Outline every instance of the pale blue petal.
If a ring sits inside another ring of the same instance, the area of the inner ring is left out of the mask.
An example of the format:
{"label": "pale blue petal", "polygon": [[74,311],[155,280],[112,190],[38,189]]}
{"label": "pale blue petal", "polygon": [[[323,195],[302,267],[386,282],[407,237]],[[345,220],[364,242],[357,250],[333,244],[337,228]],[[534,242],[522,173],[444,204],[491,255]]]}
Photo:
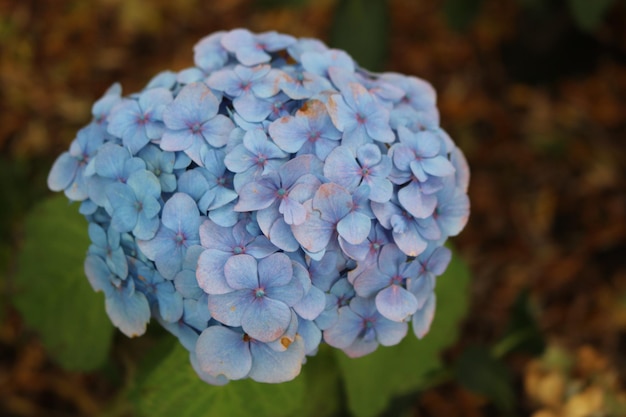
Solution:
{"label": "pale blue petal", "polygon": [[359,212],[350,212],[337,223],[337,230],[340,236],[346,240],[349,244],[357,245],[365,241],[369,234],[371,226],[371,221],[369,217]]}
{"label": "pale blue petal", "polygon": [[406,321],[408,317],[415,313],[418,307],[417,299],[407,290],[397,285],[391,285],[378,293],[375,299],[377,308],[381,314],[386,318],[393,321],[400,322]]}
{"label": "pale blue petal", "polygon": [[291,312],[288,306],[281,301],[274,300],[267,297],[258,297],[246,308],[241,319],[241,323],[243,330],[253,338],[259,341],[266,342],[270,342],[279,338],[287,329],[291,320]]}
{"label": "pale blue petal", "polygon": [[79,166],[78,160],[67,152],[63,152],[55,161],[47,178],[47,186],[53,191],[61,191],[68,187],[71,184],[75,177]]}
{"label": "pale blue petal", "polygon": [[293,270],[291,261],[288,256],[282,253],[275,253],[258,261],[258,265],[259,285],[265,288],[281,286],[289,283],[293,276]]}
{"label": "pale blue petal", "polygon": [[326,304],[326,298],[324,292],[316,287],[311,287],[304,297],[300,301],[293,305],[294,311],[301,317],[307,320],[315,320],[321,313],[324,309]]}
{"label": "pale blue petal", "polygon": [[404,322],[397,322],[389,320],[379,315],[374,328],[376,333],[376,337],[379,343],[384,346],[392,346],[396,345],[402,341],[408,332],[408,323]]}
{"label": "pale blue petal", "polygon": [[242,318],[246,310],[254,300],[252,292],[249,290],[240,290],[225,294],[209,294],[208,299],[208,308],[213,318],[226,325],[234,327],[241,326]]}
{"label": "pale blue petal", "polygon": [[244,335],[240,333],[221,326],[211,326],[203,331],[200,335],[197,342],[195,351],[200,369],[204,372],[215,377],[222,375],[231,380],[241,379],[247,376],[252,365],[252,357],[248,343],[244,341]]}
{"label": "pale blue petal", "polygon": [[347,306],[338,309],[339,315],[337,321],[323,332],[324,341],[330,345],[337,348],[343,349],[348,347],[355,341],[362,329],[362,318],[356,314]]}
{"label": "pale blue petal", "polygon": [[433,293],[428,299],[422,308],[415,313],[412,318],[412,323],[413,331],[418,338],[422,339],[428,332],[434,316],[436,304],[436,297]]}
{"label": "pale blue petal", "polygon": [[255,258],[247,254],[231,256],[226,262],[224,269],[224,273],[226,281],[233,290],[254,289],[261,285],[257,273],[257,262]]}
{"label": "pale blue petal", "polygon": [[294,341],[290,344],[288,349],[282,352],[277,352],[264,343],[251,343],[250,349],[253,357],[253,363],[248,376],[254,380],[259,382],[272,383],[279,383],[292,380],[299,375],[305,355],[304,350],[304,343],[301,337],[297,335]]}
{"label": "pale blue petal", "polygon": [[197,270],[196,274],[197,280],[197,285],[209,294],[224,294],[232,291],[232,288],[229,286],[224,274],[224,266],[231,255],[214,249],[208,249],[201,254],[198,260]]}
{"label": "pale blue petal", "polygon": [[129,337],[134,337],[142,335],[146,331],[146,326],[150,319],[150,310],[148,301],[143,293],[135,291],[133,285],[124,285],[119,292],[112,296],[105,299],[105,305],[106,311],[114,325],[120,329],[123,333]]}

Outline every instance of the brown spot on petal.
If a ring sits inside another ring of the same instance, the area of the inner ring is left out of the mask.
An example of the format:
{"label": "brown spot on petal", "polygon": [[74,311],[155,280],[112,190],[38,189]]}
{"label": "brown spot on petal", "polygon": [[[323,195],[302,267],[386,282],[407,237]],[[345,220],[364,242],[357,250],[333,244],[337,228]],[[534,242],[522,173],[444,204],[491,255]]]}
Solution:
{"label": "brown spot on petal", "polygon": [[283,347],[288,348],[292,342],[288,337],[283,337],[280,342]]}
{"label": "brown spot on petal", "polygon": [[326,114],[327,112],[325,105],[321,101],[317,100],[307,100],[301,107],[298,112],[298,116],[299,115],[310,118],[318,118]]}

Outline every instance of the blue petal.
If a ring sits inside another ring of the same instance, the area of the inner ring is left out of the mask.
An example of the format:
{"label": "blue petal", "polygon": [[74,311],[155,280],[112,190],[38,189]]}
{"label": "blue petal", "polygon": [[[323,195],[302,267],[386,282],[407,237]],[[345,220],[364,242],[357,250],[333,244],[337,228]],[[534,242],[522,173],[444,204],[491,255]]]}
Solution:
{"label": "blue petal", "polygon": [[257,262],[255,258],[250,255],[244,254],[231,256],[226,262],[224,268],[224,273],[226,281],[233,290],[254,289],[259,286],[259,278],[257,274]]}
{"label": "blue petal", "polygon": [[323,332],[324,340],[330,345],[341,349],[346,348],[352,344],[358,336],[362,328],[362,318],[356,314],[347,306],[346,306],[339,309],[339,316],[337,322],[332,326]]}
{"label": "blue petal", "polygon": [[408,317],[415,313],[418,307],[416,298],[409,292],[405,289],[397,285],[391,285],[378,293],[375,299],[378,310],[387,319],[397,322],[401,322],[406,321]]}
{"label": "blue petal", "polygon": [[259,382],[272,383],[279,383],[289,381],[299,375],[305,355],[304,350],[304,343],[301,337],[297,335],[295,339],[290,345],[288,349],[282,352],[277,352],[264,343],[256,343],[252,342],[250,348],[253,358],[253,363],[248,376],[254,380]]}
{"label": "blue petal", "polygon": [[356,190],[362,178],[361,175],[361,168],[356,161],[352,152],[352,151],[345,146],[339,146],[334,148],[327,157],[324,166],[324,174],[329,180],[342,186],[350,191]]}
{"label": "blue petal", "polygon": [[287,329],[291,320],[291,312],[288,306],[281,301],[274,300],[268,297],[258,297],[248,307],[241,318],[241,323],[243,330],[253,338],[263,342],[270,342],[279,338]]}
{"label": "blue petal", "polygon": [[199,368],[204,372],[216,377],[222,375],[229,379],[234,380],[241,379],[247,376],[252,365],[252,357],[248,343],[244,341],[244,335],[222,326],[211,326],[203,331],[199,337],[196,346],[196,355],[198,360]]}
{"label": "blue petal", "polygon": [[291,261],[288,256],[283,253],[274,253],[258,261],[258,265],[259,285],[265,288],[285,285],[289,283],[293,276],[293,270]]}
{"label": "blue petal", "polygon": [[[120,329],[125,334],[130,337],[140,336],[145,332],[147,323],[150,319],[150,310],[148,301],[143,293],[135,291],[133,285],[123,285],[120,291],[105,299],[105,305],[107,313],[114,325]],[[133,281],[125,281],[128,283]]]}
{"label": "blue petal", "polygon": [[389,320],[381,316],[378,317],[375,327],[376,337],[379,343],[384,346],[392,346],[398,344],[406,336],[408,329],[408,325],[405,321],[401,323]]}
{"label": "blue petal", "polygon": [[78,160],[72,156],[66,151],[57,158],[52,167],[47,179],[47,186],[53,191],[61,191],[68,187],[73,181],[79,166]]}
{"label": "blue petal", "polygon": [[341,219],[337,225],[337,230],[340,236],[351,244],[356,245],[361,243],[366,240],[369,234],[371,226],[371,221],[369,217],[359,212],[351,212]]}
{"label": "blue petal", "polygon": [[434,316],[436,304],[436,297],[433,293],[428,299],[422,308],[415,313],[412,318],[412,324],[413,330],[416,336],[421,340],[428,332]]}
{"label": "blue petal", "polygon": [[253,301],[253,295],[251,291],[247,290],[240,290],[225,294],[209,294],[208,299],[208,308],[213,318],[228,326],[237,327],[241,326],[242,317],[246,310]]}
{"label": "blue petal", "polygon": [[304,297],[297,303],[293,307],[294,311],[301,317],[308,320],[315,320],[321,313],[325,307],[326,298],[324,292],[316,287],[311,287]]}
{"label": "blue petal", "polygon": [[183,300],[181,294],[176,291],[172,282],[168,281],[157,284],[156,296],[159,306],[159,313],[164,320],[170,322],[174,322],[180,319],[183,313]]}

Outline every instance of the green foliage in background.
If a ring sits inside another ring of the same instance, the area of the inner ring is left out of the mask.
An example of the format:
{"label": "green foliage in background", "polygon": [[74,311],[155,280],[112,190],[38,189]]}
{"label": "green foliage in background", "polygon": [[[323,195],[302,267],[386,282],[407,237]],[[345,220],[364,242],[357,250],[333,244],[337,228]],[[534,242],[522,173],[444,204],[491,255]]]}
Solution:
{"label": "green foliage in background", "polygon": [[71,370],[94,370],[103,363],[109,351],[113,328],[105,311],[102,294],[95,294],[84,274],[83,265],[89,242],[86,220],[77,212],[77,206],[70,206],[65,195],[59,195],[36,206],[26,219],[24,227],[24,241],[19,256],[14,285],[14,303],[29,326],[39,333],[43,342],[51,356],[65,368]]}

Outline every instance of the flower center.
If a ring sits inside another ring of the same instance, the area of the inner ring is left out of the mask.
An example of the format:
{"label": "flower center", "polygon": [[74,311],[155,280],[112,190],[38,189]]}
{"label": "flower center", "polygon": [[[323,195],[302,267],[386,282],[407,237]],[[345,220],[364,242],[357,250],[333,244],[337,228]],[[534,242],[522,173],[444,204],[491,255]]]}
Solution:
{"label": "flower center", "polygon": [[393,284],[398,285],[402,285],[404,279],[405,278],[399,275],[393,275],[395,276],[391,277],[390,284],[393,285]]}
{"label": "flower center", "polygon": [[257,288],[255,291],[255,297],[257,298],[261,298],[265,296],[265,292],[263,288]]}
{"label": "flower center", "polygon": [[233,248],[233,253],[236,255],[241,254],[245,252],[245,248],[241,246],[237,246]]}
{"label": "flower center", "polygon": [[184,244],[186,239],[185,234],[179,231],[176,235],[175,234],[174,240],[177,246],[180,246]]}
{"label": "flower center", "polygon": [[201,129],[201,125],[197,122],[191,125],[191,130],[194,134],[200,132]]}

